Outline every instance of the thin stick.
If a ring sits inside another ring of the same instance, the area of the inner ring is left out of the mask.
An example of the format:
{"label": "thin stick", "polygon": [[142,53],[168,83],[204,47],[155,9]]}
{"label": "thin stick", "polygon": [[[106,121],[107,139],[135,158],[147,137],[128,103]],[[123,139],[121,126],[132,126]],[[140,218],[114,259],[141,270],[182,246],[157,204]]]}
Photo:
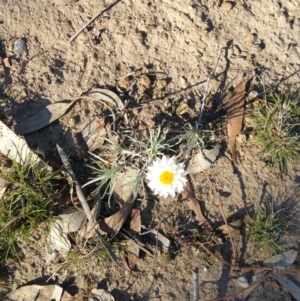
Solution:
{"label": "thin stick", "polygon": [[230,295],[227,295],[223,297],[219,298],[212,299],[206,301],[218,301],[223,300],[230,299],[234,297],[238,296],[245,291],[254,286],[255,287],[262,281],[267,278],[270,277],[271,273],[272,272],[268,272],[267,274],[257,280],[253,282],[249,286],[238,291]]}
{"label": "thin stick", "polygon": [[221,199],[215,188],[209,178],[204,169],[203,172],[211,188],[214,192],[217,197],[219,204],[220,210],[224,221],[227,227],[228,232],[232,247],[234,259],[235,263],[238,264],[237,261],[237,256],[236,249],[232,235],[231,230],[227,221],[224,211]]}
{"label": "thin stick", "polygon": [[232,298],[238,296],[245,291],[252,287],[256,287],[259,283],[270,276],[270,272],[268,272],[268,273],[251,284],[249,287],[245,288],[242,289],[230,295],[228,295],[218,298],[207,300],[208,301],[218,301]]}
{"label": "thin stick", "polygon": [[201,106],[200,113],[198,119],[198,127],[201,123],[201,121],[205,104],[206,103],[206,99],[208,94],[208,90],[210,81],[214,74],[218,65],[220,58],[221,53],[223,48],[220,45],[219,50],[217,56],[216,62],[214,67],[210,73],[206,81],[205,86],[205,92],[201,101]]}
{"label": "thin stick", "polygon": [[70,38],[69,42],[71,43],[84,29],[88,26],[97,18],[105,12],[109,10],[115,5],[122,0],[116,0],[114,1],[99,12],[87,23],[78,31]]}
{"label": "thin stick", "polygon": [[271,271],[275,269],[264,266],[252,266],[238,267],[218,257],[206,247],[203,243],[199,242],[195,243],[199,245],[203,248],[203,249],[217,261],[222,264],[231,267],[233,270],[238,271],[255,271],[260,270]]}
{"label": "thin stick", "polygon": [[193,274],[194,285],[193,298],[194,301],[199,301],[199,283],[198,270],[193,270],[192,274]]}

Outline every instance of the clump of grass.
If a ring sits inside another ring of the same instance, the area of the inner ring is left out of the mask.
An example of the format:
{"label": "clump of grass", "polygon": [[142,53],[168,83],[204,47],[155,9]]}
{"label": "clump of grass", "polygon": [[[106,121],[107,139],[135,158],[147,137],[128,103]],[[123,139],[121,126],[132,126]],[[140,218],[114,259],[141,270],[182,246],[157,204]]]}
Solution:
{"label": "clump of grass", "polygon": [[41,169],[34,163],[30,162],[20,165],[14,160],[10,168],[0,166],[0,177],[7,182],[7,188],[0,202],[0,261],[6,260],[10,254],[18,257],[17,243],[20,239],[30,243],[30,239],[32,232],[39,228],[41,223],[49,221],[52,217],[52,211],[54,204],[54,197],[56,193],[56,188],[53,181],[57,178],[58,174],[45,169]]}
{"label": "clump of grass", "polygon": [[169,140],[172,142],[175,141],[178,143],[182,142],[185,149],[184,152],[186,155],[186,160],[188,160],[190,156],[191,151],[196,148],[201,149],[199,148],[204,148],[205,145],[204,138],[207,134],[212,132],[212,131],[204,129],[198,129],[198,127],[197,126],[193,127],[190,123],[186,123],[181,129],[177,130],[172,130],[169,132],[177,134]]}
{"label": "clump of grass", "polygon": [[263,250],[269,256],[279,253],[283,250],[283,243],[282,238],[285,233],[288,226],[288,222],[286,217],[280,215],[281,210],[276,210],[273,203],[269,204],[265,206],[257,203],[255,206],[256,213],[254,218],[250,218],[250,220],[247,224],[247,233],[248,241],[256,248],[254,249]]}
{"label": "clump of grass", "polygon": [[281,176],[286,173],[288,164],[289,161],[300,157],[300,136],[297,132],[300,128],[300,94],[298,90],[295,94],[286,93],[276,94],[274,91],[266,95],[265,100],[261,105],[255,109],[254,118],[256,122],[255,131],[256,136],[263,146],[263,150],[260,153],[263,159],[271,165],[277,168]]}

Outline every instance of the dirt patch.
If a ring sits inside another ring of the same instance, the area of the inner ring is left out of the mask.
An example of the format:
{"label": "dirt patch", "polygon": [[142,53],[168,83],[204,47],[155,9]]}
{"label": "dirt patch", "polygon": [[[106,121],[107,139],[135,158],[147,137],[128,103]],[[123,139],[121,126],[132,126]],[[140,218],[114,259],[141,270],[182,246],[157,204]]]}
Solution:
{"label": "dirt patch", "polygon": [[[280,86],[283,90],[296,89],[300,79],[300,50],[298,41],[300,20],[300,7],[297,0],[279,2],[272,0],[254,2],[246,1],[236,2],[229,10],[218,6],[218,1],[135,1],[131,0],[121,1],[86,28],[72,43],[68,41],[73,34],[106,5],[107,1],[27,1],[1,1],[0,10],[1,54],[4,50],[11,59],[12,66],[9,70],[1,68],[0,112],[1,120],[11,128],[46,105],[60,101],[68,101],[95,87],[106,88],[118,93],[123,100],[130,99],[128,107],[128,126],[142,131],[159,126],[173,128],[196,122],[200,110],[205,82],[214,65],[219,47],[224,47],[215,75],[210,82],[210,95],[202,122],[206,128],[214,131],[214,141],[222,144],[221,156],[207,172],[222,199],[226,217],[266,197],[287,194],[299,183],[300,166],[298,161],[290,164],[288,174],[282,180],[262,161],[258,159],[259,146],[250,139],[238,147],[242,164],[234,168],[226,152],[226,94],[255,71],[265,88],[283,80]],[[232,293],[238,289],[235,279],[238,275],[230,275],[230,268],[208,261],[204,252],[197,247],[186,244],[186,248],[178,249],[174,260],[170,261],[163,256],[152,259],[146,255],[138,264],[142,274],[129,280],[128,275],[114,267],[108,269],[95,267],[91,270],[72,276],[70,282],[77,287],[77,300],[87,300],[85,293],[90,286],[96,287],[105,278],[110,286],[117,280],[117,285],[111,287],[116,300],[191,300],[193,291],[192,270],[199,269],[200,292],[201,301]],[[73,161],[79,181],[85,181],[90,174],[85,162],[90,159],[81,132],[87,119],[103,114],[103,105],[85,100],[79,100],[63,117],[46,127],[25,137],[31,148],[40,150],[49,158],[59,161],[55,145],[59,142]],[[162,201],[139,201],[144,225],[150,227],[162,219],[161,228],[166,235],[172,236],[175,229],[185,222],[190,228],[193,222],[190,212],[182,202],[175,202],[169,207]],[[26,249],[21,267],[13,266],[1,276],[9,284],[20,285],[39,277],[44,259],[34,250]],[[191,179],[197,197],[208,219],[214,223],[222,220],[216,198],[203,174],[195,174]],[[279,300],[293,300],[288,294],[269,280],[260,285],[248,300],[274,299]],[[245,251],[245,242],[240,242],[238,250],[241,261],[250,263],[265,259],[260,253]],[[122,95],[116,86],[129,88],[136,79],[135,91]],[[227,243],[217,251],[227,256],[230,247]],[[16,42],[20,38],[25,51],[16,49]],[[129,75],[129,82],[124,81],[124,76]],[[252,89],[260,89],[261,85],[254,85]]]}

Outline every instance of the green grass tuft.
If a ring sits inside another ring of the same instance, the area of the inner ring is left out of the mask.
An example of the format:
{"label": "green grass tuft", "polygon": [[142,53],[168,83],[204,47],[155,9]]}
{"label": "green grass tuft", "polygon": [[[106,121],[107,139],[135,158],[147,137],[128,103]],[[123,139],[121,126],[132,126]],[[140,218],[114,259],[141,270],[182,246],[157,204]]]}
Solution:
{"label": "green grass tuft", "polygon": [[263,159],[278,170],[281,176],[286,173],[289,161],[295,159],[300,158],[300,93],[298,92],[293,94],[283,93],[279,95],[271,91],[266,97],[264,102],[254,110],[254,119],[256,123],[255,130],[255,134],[258,139],[263,145],[263,149],[260,154]]}
{"label": "green grass tuft", "polygon": [[288,226],[288,221],[286,217],[280,217],[280,210],[274,210],[274,205],[273,203],[266,206],[258,204],[255,205],[256,213],[254,218],[250,218],[250,220],[247,224],[247,236],[248,240],[257,250],[261,250],[269,256],[279,253],[283,250],[283,243],[282,239],[285,233]]}
{"label": "green grass tuft", "polygon": [[7,182],[7,188],[0,203],[0,261],[5,261],[9,255],[14,255],[18,257],[17,243],[19,239],[31,242],[31,233],[37,229],[41,223],[49,221],[52,217],[52,211],[54,204],[54,197],[56,193],[56,188],[54,182],[58,175],[56,173],[41,169],[35,163],[30,163],[19,165],[16,161],[12,161],[11,168],[0,167],[0,177]]}

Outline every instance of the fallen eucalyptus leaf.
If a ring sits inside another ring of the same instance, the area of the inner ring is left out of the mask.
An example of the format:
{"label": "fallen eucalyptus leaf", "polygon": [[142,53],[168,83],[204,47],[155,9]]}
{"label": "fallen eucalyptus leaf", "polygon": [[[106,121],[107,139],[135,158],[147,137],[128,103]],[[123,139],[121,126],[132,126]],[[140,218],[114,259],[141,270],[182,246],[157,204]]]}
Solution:
{"label": "fallen eucalyptus leaf", "polygon": [[121,209],[111,216],[104,219],[100,220],[100,233],[114,234],[118,233],[121,229],[127,218],[132,209],[134,202],[130,201],[128,201],[122,205]]}
{"label": "fallen eucalyptus leaf", "polygon": [[247,84],[254,78],[251,76],[235,88],[229,101],[227,105],[228,129],[228,147],[231,153],[232,158],[235,165],[237,164],[236,141],[236,136],[240,134],[242,127],[244,111],[245,97]]}
{"label": "fallen eucalyptus leaf", "polygon": [[298,301],[300,301],[300,288],[298,287],[291,281],[289,279],[278,274],[273,271],[272,273],[274,277],[289,293]]}
{"label": "fallen eucalyptus leaf", "polygon": [[192,157],[188,164],[187,171],[189,174],[193,174],[199,172],[200,172],[210,167],[213,162],[215,161],[218,156],[220,152],[221,145],[220,144],[216,144],[212,149],[206,149],[200,150],[197,154]]}
{"label": "fallen eucalyptus leaf", "polygon": [[190,182],[188,181],[185,187],[183,192],[181,193],[182,197],[185,201],[189,208],[194,211],[195,215],[195,218],[200,226],[205,224],[209,225],[208,221],[207,221],[202,212],[201,209],[200,205],[198,201],[195,197],[193,192],[192,189]]}
{"label": "fallen eucalyptus leaf", "polygon": [[40,169],[44,168],[49,171],[53,169],[49,166],[34,153],[30,149],[27,144],[25,140],[19,137],[12,131],[0,120],[0,152],[4,155],[22,165],[30,163],[37,165]]}
{"label": "fallen eucalyptus leaf", "polygon": [[91,98],[97,101],[102,101],[112,106],[121,110],[124,109],[124,104],[118,95],[111,91],[106,89],[95,89],[83,95],[89,98]]}
{"label": "fallen eucalyptus leaf", "polygon": [[119,210],[114,214],[100,221],[100,227],[101,231],[110,234],[114,234],[119,232],[125,222],[133,207],[136,187],[135,186],[136,179],[139,174],[137,170],[132,168],[127,168],[125,172],[121,172],[116,175],[111,181],[114,188],[113,197],[114,195],[114,201],[120,204],[123,204],[120,210]]}
{"label": "fallen eucalyptus leaf", "polygon": [[62,291],[59,286],[55,285],[39,285],[34,284],[30,285],[22,286],[8,296],[12,301],[33,301],[31,300],[40,301],[46,301],[50,300],[57,301],[69,301],[74,300],[72,296],[66,292],[64,292],[62,296],[60,293]]}
{"label": "fallen eucalyptus leaf", "polygon": [[[133,209],[131,215],[130,230],[129,232],[133,238],[135,238],[139,240],[141,239],[141,220],[140,209]],[[128,241],[127,246],[127,259],[129,268],[132,272],[136,266],[139,256],[139,247],[135,244],[134,244],[130,241]]]}
{"label": "fallen eucalyptus leaf", "polygon": [[278,254],[271,257],[264,261],[263,265],[272,268],[280,269],[282,270],[287,268],[294,263],[298,255],[298,250],[294,250],[292,249],[287,251],[282,253],[283,254]]}
{"label": "fallen eucalyptus leaf", "polygon": [[[267,267],[274,268],[281,270],[288,268],[296,259],[298,255],[298,251],[296,250],[288,250],[288,251],[273,256],[264,261],[263,265]],[[254,273],[251,283],[257,281],[263,277],[267,272],[266,270],[259,270]],[[249,289],[245,290],[242,295],[243,296],[243,300],[247,298],[250,293],[258,286],[260,282],[258,282],[257,285],[251,286],[250,285]]]}
{"label": "fallen eucalyptus leaf", "polygon": [[74,104],[75,100],[68,103],[64,103],[60,102],[48,105],[40,110],[35,114],[26,119],[23,119],[22,122],[18,123],[14,128],[15,133],[19,135],[27,134],[38,130],[48,125],[58,119],[65,114],[68,109]]}

